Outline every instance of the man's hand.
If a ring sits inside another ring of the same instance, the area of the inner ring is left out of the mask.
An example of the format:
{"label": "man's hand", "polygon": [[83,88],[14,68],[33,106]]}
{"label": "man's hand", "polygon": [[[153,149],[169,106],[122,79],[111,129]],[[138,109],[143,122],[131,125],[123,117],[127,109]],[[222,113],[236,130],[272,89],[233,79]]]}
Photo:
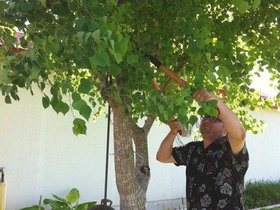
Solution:
{"label": "man's hand", "polygon": [[192,97],[197,100],[203,101],[205,102],[213,100],[218,100],[218,97],[214,94],[202,89],[201,89],[197,91],[193,94],[193,96]]}
{"label": "man's hand", "polygon": [[217,107],[219,111],[219,118],[223,123],[224,127],[227,132],[232,151],[234,154],[238,154],[241,150],[243,147],[245,142],[246,132],[240,121],[236,115],[231,111],[227,105],[214,94],[209,92],[205,90],[198,90],[193,94],[193,98],[197,100],[203,101],[205,102],[213,100],[218,100]]}
{"label": "man's hand", "polygon": [[179,131],[179,134],[182,130],[182,128],[180,124],[176,119],[173,119],[169,121],[168,124],[170,128],[170,132],[173,134],[177,134]]}
{"label": "man's hand", "polygon": [[181,129],[181,125],[180,124],[176,119],[173,119],[168,122],[169,128],[170,126],[170,131],[163,140],[158,150],[156,158],[159,161],[165,163],[174,163],[176,162],[172,155],[172,149],[174,140],[177,134]]}

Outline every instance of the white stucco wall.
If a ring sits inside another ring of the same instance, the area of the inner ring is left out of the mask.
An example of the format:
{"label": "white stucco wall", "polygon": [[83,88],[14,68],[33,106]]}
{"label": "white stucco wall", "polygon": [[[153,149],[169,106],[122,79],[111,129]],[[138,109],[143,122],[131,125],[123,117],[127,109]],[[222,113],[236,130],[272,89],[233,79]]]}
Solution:
{"label": "white stucco wall", "polygon": [[262,111],[255,113],[256,118],[259,119],[265,120],[266,124],[265,125],[264,132],[257,135],[253,135],[249,133],[247,135],[247,142],[250,158],[250,166],[246,175],[246,180],[259,180],[263,179],[278,180],[280,179],[280,154],[279,150],[280,146],[280,112],[275,110],[273,111]]}
{"label": "white stucco wall", "polygon": [[[23,207],[38,203],[40,194],[45,198],[50,198],[52,193],[63,196],[73,187],[79,189],[81,196],[81,202],[93,200],[100,202],[104,195],[104,183],[106,140],[107,121],[103,116],[96,123],[90,122],[88,126],[88,135],[76,137],[72,133],[72,117],[70,113],[65,116],[61,114],[57,115],[51,108],[43,109],[41,103],[41,94],[35,90],[35,96],[31,96],[28,92],[22,91],[20,102],[15,102],[11,105],[4,104],[4,98],[0,96],[0,167],[5,167],[7,186],[7,210],[16,210]],[[274,111],[261,111],[255,113],[256,117],[267,121],[267,125],[263,134],[254,135],[248,134],[247,141],[247,146],[250,153],[250,166],[245,181],[257,179],[280,179],[280,155],[279,151],[280,145],[278,132],[280,128],[280,112]],[[185,168],[177,167],[172,164],[163,164],[155,161],[155,155],[161,141],[169,130],[166,125],[154,125],[149,134],[149,143],[150,165],[152,175],[147,194],[148,201],[153,201],[185,197]],[[114,205],[118,205],[119,199],[115,181],[112,136],[111,134],[110,156],[109,161],[108,198],[112,200]],[[183,144],[189,141],[183,138]]]}

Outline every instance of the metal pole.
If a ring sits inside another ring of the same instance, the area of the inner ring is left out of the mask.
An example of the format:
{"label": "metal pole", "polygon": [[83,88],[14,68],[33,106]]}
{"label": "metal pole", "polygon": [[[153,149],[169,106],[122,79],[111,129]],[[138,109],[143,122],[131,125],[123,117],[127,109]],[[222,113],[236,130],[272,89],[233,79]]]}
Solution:
{"label": "metal pole", "polygon": [[1,188],[0,195],[0,210],[4,210],[5,206],[5,186],[6,188],[5,184],[4,173],[4,168],[0,168],[1,177],[0,184],[0,190]]}
{"label": "metal pole", "polygon": [[107,200],[107,189],[108,173],[108,166],[109,152],[109,148],[110,132],[110,116],[111,114],[110,105],[108,105],[108,114],[107,129],[107,139],[106,154],[106,160],[105,175],[105,184],[104,195],[104,199]]}

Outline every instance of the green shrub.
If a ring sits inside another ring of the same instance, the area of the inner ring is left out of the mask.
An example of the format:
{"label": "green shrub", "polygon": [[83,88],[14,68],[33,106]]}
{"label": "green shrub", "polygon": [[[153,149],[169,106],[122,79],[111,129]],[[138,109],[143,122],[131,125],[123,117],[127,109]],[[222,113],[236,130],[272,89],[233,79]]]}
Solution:
{"label": "green shrub", "polygon": [[280,180],[278,181],[267,181],[261,180],[263,181],[248,182],[245,187],[244,195],[244,199],[245,205],[248,208],[253,208],[267,206],[271,205],[278,204],[280,203]]}

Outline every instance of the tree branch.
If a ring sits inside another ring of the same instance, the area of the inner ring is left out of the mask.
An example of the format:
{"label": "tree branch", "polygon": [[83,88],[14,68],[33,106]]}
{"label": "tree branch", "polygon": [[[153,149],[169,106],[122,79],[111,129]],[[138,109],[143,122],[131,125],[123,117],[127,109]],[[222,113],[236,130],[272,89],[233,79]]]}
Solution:
{"label": "tree branch", "polygon": [[112,84],[109,83],[108,80],[107,76],[101,75],[103,74],[96,73],[96,77],[99,79],[100,83],[100,91],[103,99],[108,102],[111,107],[115,107],[117,106],[117,102],[116,102],[112,93],[112,92],[109,91],[109,88]]}
{"label": "tree branch", "polygon": [[142,129],[143,129],[144,133],[147,134],[148,134],[156,118],[157,117],[153,114],[152,114],[148,116]]}

